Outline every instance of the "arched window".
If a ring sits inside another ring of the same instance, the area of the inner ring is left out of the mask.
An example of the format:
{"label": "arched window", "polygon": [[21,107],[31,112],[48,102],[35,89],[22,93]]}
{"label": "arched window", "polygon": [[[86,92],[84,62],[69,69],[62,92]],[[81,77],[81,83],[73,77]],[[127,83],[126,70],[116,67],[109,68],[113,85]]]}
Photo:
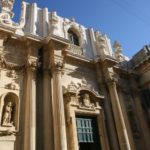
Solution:
{"label": "arched window", "polygon": [[68,37],[71,43],[75,45],[79,46],[79,38],[72,30],[68,30]]}

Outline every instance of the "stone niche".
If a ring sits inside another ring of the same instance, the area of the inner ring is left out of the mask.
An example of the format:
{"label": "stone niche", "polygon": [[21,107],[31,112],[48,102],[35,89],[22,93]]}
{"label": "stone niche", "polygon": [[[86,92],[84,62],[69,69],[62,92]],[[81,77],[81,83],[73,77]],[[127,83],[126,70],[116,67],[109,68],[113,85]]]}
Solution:
{"label": "stone niche", "polygon": [[8,94],[5,94],[1,97],[0,102],[0,136],[8,136],[13,134],[14,135],[15,135],[19,128],[18,121],[19,115],[18,110],[19,112],[19,99],[17,95],[13,93],[6,93]]}

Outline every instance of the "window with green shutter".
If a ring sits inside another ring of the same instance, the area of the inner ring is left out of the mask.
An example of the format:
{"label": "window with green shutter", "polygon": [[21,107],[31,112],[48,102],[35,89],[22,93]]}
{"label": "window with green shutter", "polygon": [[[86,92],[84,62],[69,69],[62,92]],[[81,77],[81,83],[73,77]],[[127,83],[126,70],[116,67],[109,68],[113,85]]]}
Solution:
{"label": "window with green shutter", "polygon": [[92,117],[80,116],[76,116],[77,133],[78,137],[78,141],[80,149],[81,150],[85,150],[83,149],[90,150],[100,150],[99,134],[98,130],[97,121],[96,117]]}

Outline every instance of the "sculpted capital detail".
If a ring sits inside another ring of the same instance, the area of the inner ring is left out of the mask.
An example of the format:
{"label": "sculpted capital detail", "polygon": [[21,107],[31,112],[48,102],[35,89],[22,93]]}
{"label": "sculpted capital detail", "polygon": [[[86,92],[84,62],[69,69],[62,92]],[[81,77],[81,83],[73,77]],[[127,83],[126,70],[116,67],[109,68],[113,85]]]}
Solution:
{"label": "sculpted capital detail", "polygon": [[29,68],[36,69],[38,66],[38,59],[37,58],[32,56],[28,56],[27,59],[26,63],[26,67]]}
{"label": "sculpted capital detail", "polygon": [[58,62],[56,63],[55,64],[55,69],[60,70],[62,70],[64,66],[62,62]]}

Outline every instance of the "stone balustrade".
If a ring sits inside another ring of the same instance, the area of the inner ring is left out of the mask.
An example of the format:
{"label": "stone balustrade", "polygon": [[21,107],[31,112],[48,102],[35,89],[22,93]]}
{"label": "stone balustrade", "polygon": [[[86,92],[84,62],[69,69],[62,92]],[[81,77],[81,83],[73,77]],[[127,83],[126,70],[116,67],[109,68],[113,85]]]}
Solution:
{"label": "stone balustrade", "polygon": [[83,48],[82,48],[79,46],[72,44],[70,44],[68,48],[68,52],[69,51],[75,54],[79,55],[83,55]]}

